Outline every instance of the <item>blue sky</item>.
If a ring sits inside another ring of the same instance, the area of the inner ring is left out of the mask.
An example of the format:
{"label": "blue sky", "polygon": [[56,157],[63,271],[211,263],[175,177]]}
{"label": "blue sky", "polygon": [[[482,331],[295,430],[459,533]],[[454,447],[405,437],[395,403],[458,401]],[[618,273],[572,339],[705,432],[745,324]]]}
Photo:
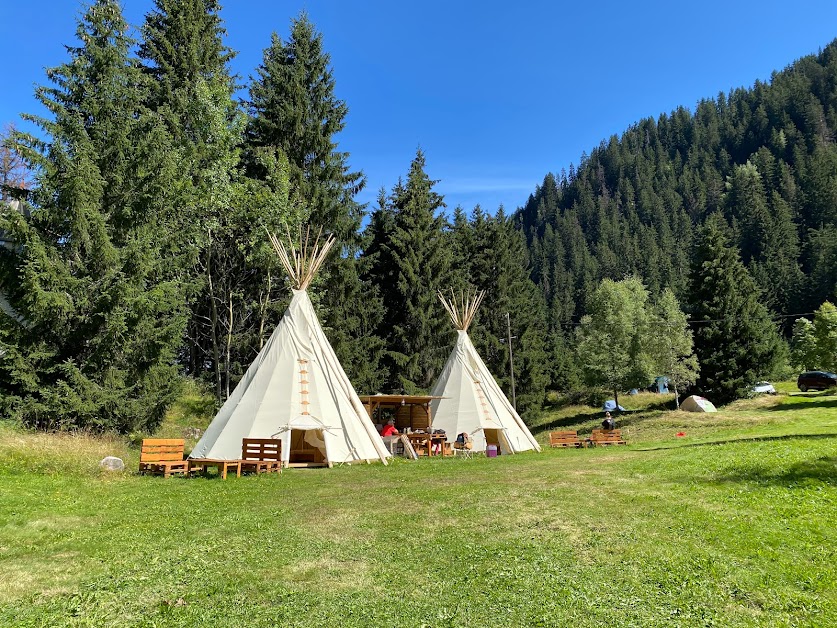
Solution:
{"label": "blue sky", "polygon": [[[830,0],[773,1],[631,2],[604,0],[595,3],[543,1],[469,2],[426,0],[422,2],[319,0],[228,0],[222,12],[228,32],[227,45],[239,52],[232,66],[245,82],[253,75],[273,31],[286,38],[291,18],[304,9],[323,36],[332,60],[337,94],[350,107],[345,130],[339,138],[340,149],[350,153],[350,165],[365,172],[369,183],[359,199],[372,207],[381,186],[389,190],[407,171],[418,146],[426,152],[428,172],[451,209],[459,204],[470,211],[477,203],[492,213],[503,203],[508,213],[520,206],[548,172],[557,172],[579,161],[580,155],[643,117],[656,116],[682,105],[692,109],[699,100],[768,78],[800,57],[817,51],[837,36],[837,2]],[[34,85],[45,83],[44,69],[66,60],[65,44],[74,45],[75,20],[82,6],[74,0],[0,0],[0,58],[4,59],[0,97],[0,125],[18,121],[20,112],[40,112],[33,97]],[[139,25],[152,0],[124,0],[126,18]]]}

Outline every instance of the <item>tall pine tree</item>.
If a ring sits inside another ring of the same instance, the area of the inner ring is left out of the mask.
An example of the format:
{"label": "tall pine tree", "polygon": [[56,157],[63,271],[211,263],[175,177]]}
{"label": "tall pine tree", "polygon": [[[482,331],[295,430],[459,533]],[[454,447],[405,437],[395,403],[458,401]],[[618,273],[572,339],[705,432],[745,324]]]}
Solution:
{"label": "tall pine tree", "polygon": [[365,256],[371,258],[366,280],[380,288],[385,310],[378,335],[386,341],[387,353],[383,362],[389,379],[384,383],[388,391],[427,391],[435,380],[444,364],[453,334],[436,291],[449,288],[451,260],[445,235],[446,223],[444,215],[438,213],[444,206],[443,197],[433,189],[436,182],[428,178],[424,154],[419,150],[412,162],[406,182],[399,181],[388,197],[381,196],[382,205],[373,215],[371,225],[371,242]]}
{"label": "tall pine tree", "polygon": [[742,262],[737,251],[729,245],[722,216],[713,215],[699,232],[695,246],[691,271],[690,307],[697,356],[701,368],[697,386],[718,403],[726,403],[738,397],[757,381],[771,373],[781,355],[781,340],[765,306],[759,300],[758,288]]}
{"label": "tall pine tree", "polygon": [[[524,237],[500,208],[494,216],[486,216],[478,206],[473,212],[471,223],[464,223],[460,213],[455,213],[453,232],[454,270],[464,275],[466,281],[485,293],[483,303],[471,328],[472,339],[484,361],[510,400],[515,397],[518,412],[527,420],[533,419],[541,409],[549,379],[545,340],[546,336],[545,307],[542,295],[530,278]],[[510,356],[513,356],[514,396],[512,390]],[[509,347],[508,335],[512,335],[512,347]]]}
{"label": "tall pine tree", "polygon": [[171,245],[168,227],[174,210],[170,192],[176,180],[177,153],[165,128],[147,107],[148,84],[130,50],[134,45],[116,0],[96,0],[78,22],[79,47],[68,47],[69,61],[47,72],[53,86],[38,88],[36,95],[52,117],[25,116],[41,127],[44,139],[18,135],[20,150],[38,171],[33,210],[28,221],[12,215],[2,227],[22,246],[4,258],[4,290],[20,317],[1,316],[0,364],[5,412],[29,425],[46,428],[84,427],[124,431],[154,428],[177,389],[176,349],[182,336],[185,314],[180,279],[163,257]]}
{"label": "tall pine tree", "polygon": [[146,61],[146,71],[154,80],[150,103],[165,120],[181,152],[181,180],[178,188],[179,222],[172,231],[179,233],[181,245],[173,257],[180,262],[185,277],[189,277],[191,316],[182,358],[191,373],[211,380],[219,402],[225,399],[279,320],[287,295],[277,261],[266,239],[266,231],[282,231],[282,223],[295,222],[288,199],[290,167],[282,150],[275,146],[261,147],[248,152],[251,169],[258,170],[258,178],[243,176],[240,149],[246,120],[233,99],[234,79],[228,66],[233,54],[225,45],[219,3],[214,0],[156,0],[154,8],[146,17],[140,54]]}
{"label": "tall pine tree", "polygon": [[[361,282],[358,258],[363,244],[359,231],[364,209],[353,198],[366,185],[362,173],[351,171],[348,162],[349,154],[338,150],[336,137],[344,128],[348,106],[335,95],[335,81],[322,36],[304,13],[292,21],[290,36],[286,42],[274,33],[250,88],[247,144],[250,155],[266,148],[279,149],[288,157],[291,201],[300,206],[303,219],[336,235],[339,245],[320,275],[319,301],[323,308],[321,319],[334,349],[350,376],[372,386],[378,382],[369,367],[368,353],[369,347],[357,339],[365,336],[372,345],[378,346],[381,342],[369,336],[371,329],[377,327],[382,311],[374,288]],[[261,177],[263,172],[252,159],[248,159],[250,176]]]}

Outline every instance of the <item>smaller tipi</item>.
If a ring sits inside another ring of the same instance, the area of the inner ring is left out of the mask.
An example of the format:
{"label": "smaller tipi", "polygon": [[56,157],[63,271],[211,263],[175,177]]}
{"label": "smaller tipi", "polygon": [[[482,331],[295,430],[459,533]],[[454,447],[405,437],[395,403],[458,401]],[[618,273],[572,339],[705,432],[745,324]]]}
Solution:
{"label": "smaller tipi", "polygon": [[269,236],[294,287],[293,297],[279,324],[192,452],[191,457],[228,460],[241,458],[242,438],[269,438],[281,440],[283,464],[293,466],[331,466],[336,463],[381,461],[385,464],[391,455],[374,426],[325,335],[315,313],[306,289],[324,260],[334,241],[331,237],[320,247],[318,237],[312,244],[309,231],[301,239],[300,249],[291,248],[290,253],[275,236]]}
{"label": "smaller tipi", "polygon": [[484,291],[447,299],[442,293],[438,295],[458,332],[456,345],[440,375],[431,391],[431,396],[438,397],[431,402],[433,427],[444,429],[450,441],[454,440],[458,434],[467,433],[473,440],[473,451],[485,451],[489,445],[497,446],[499,453],[505,454],[533,450],[540,451],[540,447],[529,430],[494,379],[470,340],[467,331],[484,296]]}

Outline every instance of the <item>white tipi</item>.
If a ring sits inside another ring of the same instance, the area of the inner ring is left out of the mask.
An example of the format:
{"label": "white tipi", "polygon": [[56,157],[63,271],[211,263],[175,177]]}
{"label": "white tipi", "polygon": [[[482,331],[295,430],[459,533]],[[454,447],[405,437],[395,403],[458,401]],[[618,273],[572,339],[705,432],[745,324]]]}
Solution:
{"label": "white tipi", "polygon": [[332,466],[336,463],[379,460],[385,464],[390,455],[338,360],[319,323],[306,290],[335,240],[331,237],[320,247],[318,238],[311,244],[310,231],[305,232],[298,252],[291,244],[291,252],[271,233],[271,241],[294,286],[293,297],[279,324],[191,453],[191,457],[227,460],[241,458],[242,438],[272,438],[282,440],[282,462],[291,466]]}
{"label": "white tipi", "polygon": [[456,346],[431,391],[431,396],[440,397],[431,402],[433,427],[444,429],[450,440],[464,432],[473,438],[473,451],[485,451],[489,445],[497,446],[500,453],[515,453],[534,449],[540,452],[540,447],[525,424],[512,406],[478,354],[467,333],[467,329],[472,321],[485,293],[480,292],[473,295],[460,295],[458,301],[454,294],[448,301],[440,292],[439,297],[458,331]]}

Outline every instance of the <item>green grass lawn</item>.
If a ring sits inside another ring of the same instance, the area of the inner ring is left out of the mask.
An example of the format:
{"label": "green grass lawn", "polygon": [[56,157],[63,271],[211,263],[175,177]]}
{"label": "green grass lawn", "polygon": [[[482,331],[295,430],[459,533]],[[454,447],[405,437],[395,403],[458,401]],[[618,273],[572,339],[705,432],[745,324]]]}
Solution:
{"label": "green grass lawn", "polygon": [[[330,470],[288,470],[279,477],[168,479],[135,476],[137,453],[122,440],[36,434],[0,426],[0,626],[837,626],[837,565],[833,537],[837,514],[837,395],[788,393],[739,402],[711,416],[669,411],[672,397],[642,395],[619,400],[633,412],[618,418],[630,446],[587,450],[555,450],[489,459],[440,459],[340,467]],[[599,424],[601,413],[585,406],[568,406],[550,410],[534,429],[543,443],[550,429],[577,429],[583,434]],[[110,452],[125,458],[132,471],[118,476],[97,471],[98,460]]]}

